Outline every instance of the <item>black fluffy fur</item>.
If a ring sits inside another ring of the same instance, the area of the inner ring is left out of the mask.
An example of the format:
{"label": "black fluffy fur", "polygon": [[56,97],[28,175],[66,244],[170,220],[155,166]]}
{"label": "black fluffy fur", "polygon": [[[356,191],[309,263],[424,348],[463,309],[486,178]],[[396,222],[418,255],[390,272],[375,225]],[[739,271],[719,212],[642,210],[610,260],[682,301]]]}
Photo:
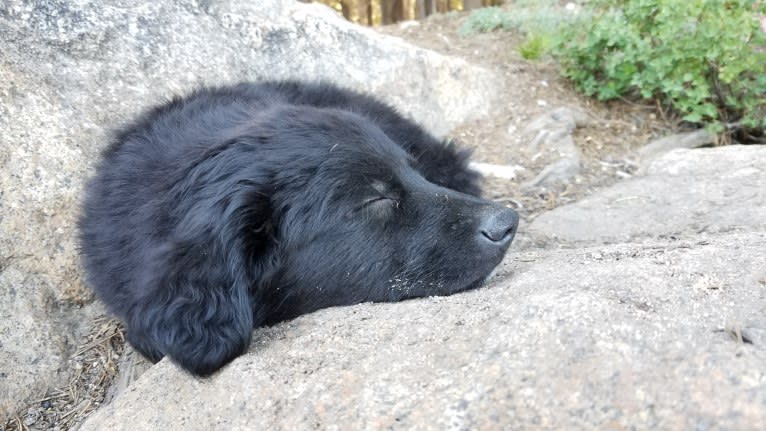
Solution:
{"label": "black fluffy fur", "polygon": [[[479,176],[467,168],[468,153],[438,139],[371,97],[329,85],[292,82],[267,82],[201,90],[151,110],[117,134],[87,188],[80,228],[84,264],[89,283],[111,311],[125,322],[129,343],[154,362],[166,355],[184,368],[198,375],[209,375],[248,349],[253,327],[273,323],[325,307],[372,301],[396,301],[415,296],[444,295],[478,286],[503,257],[516,225],[515,213],[479,198]],[[487,240],[486,224],[505,224],[502,240]]]}

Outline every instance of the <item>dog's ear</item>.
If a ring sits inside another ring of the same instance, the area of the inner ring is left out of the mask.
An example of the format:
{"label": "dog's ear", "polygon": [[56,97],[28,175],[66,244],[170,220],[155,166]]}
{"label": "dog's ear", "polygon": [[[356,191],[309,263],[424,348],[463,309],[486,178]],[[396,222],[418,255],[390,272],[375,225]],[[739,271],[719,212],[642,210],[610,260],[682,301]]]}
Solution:
{"label": "dog's ear", "polygon": [[273,245],[269,198],[260,180],[248,177],[241,160],[223,158],[222,154],[215,154],[194,167],[172,191],[174,204],[172,230],[152,259],[152,271],[146,274],[147,284],[157,287],[130,311],[127,327],[129,342],[155,362],[165,354],[179,365],[197,375],[209,375],[247,350],[254,324],[260,324],[264,318],[253,311],[254,292],[258,279],[272,259],[266,257]]}
{"label": "dog's ear", "polygon": [[469,167],[469,163],[472,150],[460,148],[452,139],[439,143],[434,142],[430,145],[422,144],[416,157],[417,162],[415,167],[420,171],[427,180],[438,185],[471,195],[481,197],[481,175]]}

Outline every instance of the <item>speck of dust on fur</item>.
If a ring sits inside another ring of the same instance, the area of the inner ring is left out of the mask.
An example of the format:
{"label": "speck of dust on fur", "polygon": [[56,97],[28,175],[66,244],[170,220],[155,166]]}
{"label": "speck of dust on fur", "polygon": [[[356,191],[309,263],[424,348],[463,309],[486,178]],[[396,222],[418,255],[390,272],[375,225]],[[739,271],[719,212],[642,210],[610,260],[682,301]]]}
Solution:
{"label": "speck of dust on fur", "polygon": [[389,280],[391,290],[394,291],[407,293],[411,292],[413,283],[407,280],[400,278],[396,277],[396,278]]}
{"label": "speck of dust on fur", "polygon": [[426,291],[437,292],[444,286],[444,282],[440,280],[435,282],[428,282],[418,279],[412,280],[400,277],[396,277],[388,280],[390,290],[396,292],[408,294],[412,293],[416,288],[420,288]]}

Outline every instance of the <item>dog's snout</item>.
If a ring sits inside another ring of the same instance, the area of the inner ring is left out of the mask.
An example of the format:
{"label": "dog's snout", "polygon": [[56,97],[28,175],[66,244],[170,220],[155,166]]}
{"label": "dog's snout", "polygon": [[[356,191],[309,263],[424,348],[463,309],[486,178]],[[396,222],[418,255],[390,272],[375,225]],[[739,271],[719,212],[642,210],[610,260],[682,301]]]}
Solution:
{"label": "dog's snout", "polygon": [[502,207],[498,207],[497,209],[490,212],[484,217],[479,227],[480,233],[485,239],[485,240],[497,245],[504,246],[510,244],[517,230],[519,218],[517,213],[513,209]]}

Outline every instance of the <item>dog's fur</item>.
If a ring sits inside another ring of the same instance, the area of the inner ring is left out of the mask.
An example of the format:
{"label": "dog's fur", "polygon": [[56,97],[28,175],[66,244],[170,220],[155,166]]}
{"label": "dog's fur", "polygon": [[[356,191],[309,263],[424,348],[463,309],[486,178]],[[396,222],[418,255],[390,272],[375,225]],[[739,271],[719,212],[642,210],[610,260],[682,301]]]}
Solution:
{"label": "dog's fur", "polygon": [[516,228],[517,216],[511,211],[479,198],[478,175],[467,168],[468,153],[441,141],[371,97],[328,85],[293,82],[267,82],[201,90],[151,110],[116,135],[88,186],[80,226],[84,264],[90,284],[112,312],[124,321],[129,342],[154,362],[166,355],[194,374],[208,375],[248,349],[252,329],[329,306],[374,301],[396,301],[416,296],[444,295],[478,286],[502,258]]}

